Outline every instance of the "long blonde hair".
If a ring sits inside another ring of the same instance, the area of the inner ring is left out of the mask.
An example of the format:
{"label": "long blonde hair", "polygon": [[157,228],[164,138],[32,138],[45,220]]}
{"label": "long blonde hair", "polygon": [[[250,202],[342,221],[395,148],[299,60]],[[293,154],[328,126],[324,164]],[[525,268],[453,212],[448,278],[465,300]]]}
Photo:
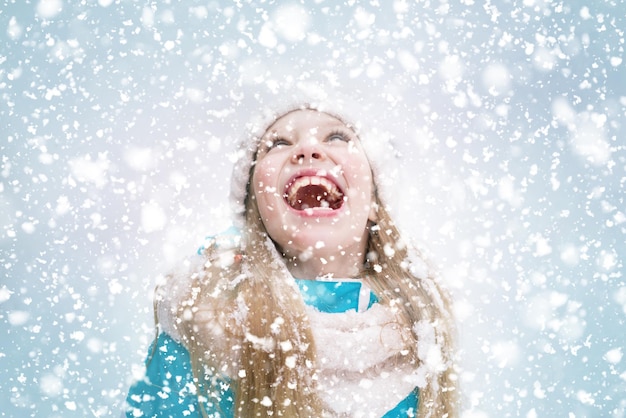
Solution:
{"label": "long blonde hair", "polygon": [[[245,202],[245,225],[241,232],[241,248],[228,263],[223,263],[218,245],[209,246],[204,252],[205,263],[200,273],[194,275],[186,296],[177,308],[177,328],[189,352],[203,416],[208,416],[202,402],[213,397],[212,388],[222,380],[229,380],[235,395],[233,410],[235,417],[273,416],[296,417],[315,417],[332,416],[332,410],[325,405],[316,391],[316,348],[303,300],[264,226],[249,182]],[[457,417],[457,381],[454,367],[455,345],[455,331],[450,299],[433,275],[433,268],[419,268],[424,258],[403,240],[387,209],[375,191],[376,223],[368,227],[368,256],[364,263],[362,277],[382,303],[392,308],[402,329],[409,349],[405,360],[422,371],[427,384],[419,388],[418,417]],[[254,163],[250,169],[250,180],[254,169]],[[434,363],[432,353],[433,348],[436,353]]]}

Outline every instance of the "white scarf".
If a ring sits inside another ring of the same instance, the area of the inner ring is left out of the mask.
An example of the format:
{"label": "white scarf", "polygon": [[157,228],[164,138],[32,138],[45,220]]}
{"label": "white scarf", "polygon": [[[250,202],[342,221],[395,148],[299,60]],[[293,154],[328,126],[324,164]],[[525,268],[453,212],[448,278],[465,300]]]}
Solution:
{"label": "white scarf", "polygon": [[417,369],[406,363],[406,347],[396,320],[390,308],[376,303],[366,312],[323,313],[312,307],[306,307],[317,348],[317,366],[319,370],[318,389],[321,397],[329,407],[340,416],[358,417],[381,417],[409,395],[412,390],[424,382]]}

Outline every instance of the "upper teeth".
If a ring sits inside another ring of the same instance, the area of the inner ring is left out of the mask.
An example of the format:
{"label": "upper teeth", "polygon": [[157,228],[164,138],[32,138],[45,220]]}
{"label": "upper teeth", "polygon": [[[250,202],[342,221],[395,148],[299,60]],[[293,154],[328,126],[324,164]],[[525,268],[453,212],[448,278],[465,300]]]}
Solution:
{"label": "upper teeth", "polygon": [[329,197],[339,197],[341,193],[335,184],[329,180],[323,177],[315,176],[307,176],[303,177],[300,177],[292,183],[287,191],[287,197],[291,202],[295,201],[298,192],[300,188],[310,185],[319,185],[325,188],[327,193]]}

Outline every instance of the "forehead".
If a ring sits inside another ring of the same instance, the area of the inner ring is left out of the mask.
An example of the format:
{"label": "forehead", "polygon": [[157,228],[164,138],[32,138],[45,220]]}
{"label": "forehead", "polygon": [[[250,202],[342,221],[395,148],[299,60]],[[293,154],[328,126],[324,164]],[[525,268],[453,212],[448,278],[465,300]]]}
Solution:
{"label": "forehead", "polygon": [[346,127],[348,126],[339,118],[324,112],[319,111],[312,109],[301,109],[288,112],[280,117],[266,130],[266,134],[279,131],[304,130],[310,129]]}

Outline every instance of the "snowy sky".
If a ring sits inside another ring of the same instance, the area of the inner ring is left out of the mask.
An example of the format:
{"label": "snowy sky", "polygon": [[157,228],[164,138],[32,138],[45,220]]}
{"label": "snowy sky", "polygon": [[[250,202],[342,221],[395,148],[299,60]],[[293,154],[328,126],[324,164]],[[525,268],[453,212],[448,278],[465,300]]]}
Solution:
{"label": "snowy sky", "polygon": [[224,229],[233,149],[251,116],[302,91],[328,92],[352,98],[367,122],[393,133],[400,170],[394,207],[405,232],[430,250],[456,296],[463,352],[464,417],[626,416],[625,258],[626,250],[626,71],[625,54],[626,6],[623,1],[380,1],[252,1],[0,0],[0,126],[0,227],[0,410],[7,416],[83,417],[116,415],[132,377],[138,373],[152,335],[152,289],[157,276],[181,256],[193,253],[204,235]]}

